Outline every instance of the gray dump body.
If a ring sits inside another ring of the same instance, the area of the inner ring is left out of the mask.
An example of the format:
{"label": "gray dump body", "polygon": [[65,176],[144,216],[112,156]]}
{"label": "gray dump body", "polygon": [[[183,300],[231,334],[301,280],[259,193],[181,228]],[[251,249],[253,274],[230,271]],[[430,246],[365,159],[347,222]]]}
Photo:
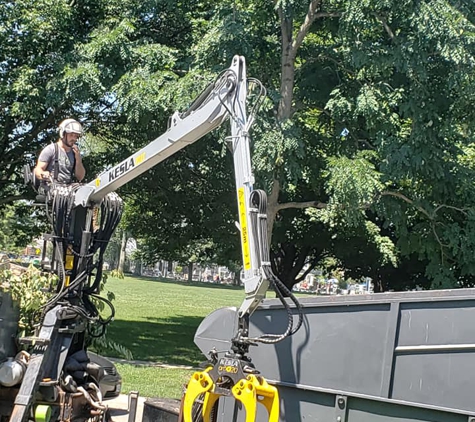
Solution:
{"label": "gray dump body", "polygon": [[[310,297],[301,299],[305,317],[303,326],[297,334],[276,345],[261,345],[251,348],[251,357],[263,376],[278,387],[281,400],[281,421],[387,422],[392,421],[475,422],[475,289],[414,292],[348,296]],[[227,345],[218,339],[226,339],[235,330],[233,312],[229,309],[216,311],[204,320],[197,332],[195,341],[204,353],[214,345],[219,350],[226,350]],[[276,300],[266,300],[251,318],[251,336],[267,333],[277,333],[286,327],[286,312]],[[244,421],[244,412],[234,409],[234,399],[219,404],[220,421]],[[257,421],[268,421],[266,413],[260,405]]]}

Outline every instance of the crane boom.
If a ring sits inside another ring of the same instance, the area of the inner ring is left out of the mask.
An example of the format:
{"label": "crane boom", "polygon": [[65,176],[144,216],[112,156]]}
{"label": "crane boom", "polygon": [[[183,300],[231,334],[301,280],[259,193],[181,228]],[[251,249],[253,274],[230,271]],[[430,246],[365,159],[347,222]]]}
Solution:
{"label": "crane boom", "polygon": [[209,86],[184,115],[175,112],[171,118],[168,130],[143,148],[110,169],[103,172],[91,182],[83,186],[76,194],[75,205],[87,206],[101,201],[109,193],[114,191],[180,150],[198,140],[214,129],[221,125],[229,116],[229,110],[233,110],[233,103],[236,98],[243,98],[241,92],[246,90],[246,79],[245,62],[243,57],[235,56],[230,67],[224,71],[215,83]]}
{"label": "crane boom", "polygon": [[245,287],[246,297],[240,309],[240,315],[251,314],[265,296],[269,284],[263,276],[257,252],[255,235],[251,229],[250,213],[251,209],[249,201],[254,181],[251,166],[249,129],[254,117],[248,118],[246,106],[248,84],[244,57],[235,56],[229,68],[223,72],[214,83],[210,85],[184,115],[176,112],[171,116],[168,130],[143,148],[110,169],[102,173],[91,182],[83,186],[75,193],[74,206],[90,207],[101,202],[106,195],[122,186],[182,149],[198,140],[230,118],[231,128],[230,147],[233,153],[238,204],[243,266],[243,274],[242,281]]}

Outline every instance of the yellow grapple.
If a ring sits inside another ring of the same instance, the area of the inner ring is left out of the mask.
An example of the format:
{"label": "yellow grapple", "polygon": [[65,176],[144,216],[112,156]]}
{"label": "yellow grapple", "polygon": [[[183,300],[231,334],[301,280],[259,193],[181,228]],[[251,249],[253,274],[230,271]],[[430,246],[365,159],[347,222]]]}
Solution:
{"label": "yellow grapple", "polygon": [[223,358],[212,367],[200,372],[195,372],[188,383],[183,400],[183,422],[193,422],[193,414],[197,412],[195,405],[198,398],[203,397],[201,413],[204,422],[212,422],[213,409],[221,396],[232,396],[242,404],[246,412],[245,422],[255,422],[258,403],[262,404],[267,410],[269,417],[269,422],[279,422],[279,396],[276,388],[268,384],[264,378],[255,374],[246,374],[243,369],[242,361],[238,359]]}

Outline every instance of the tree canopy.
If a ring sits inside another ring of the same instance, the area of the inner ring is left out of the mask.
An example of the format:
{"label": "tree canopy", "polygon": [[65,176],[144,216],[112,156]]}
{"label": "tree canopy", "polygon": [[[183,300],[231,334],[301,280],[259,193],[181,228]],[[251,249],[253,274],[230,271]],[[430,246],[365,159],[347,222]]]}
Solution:
{"label": "tree canopy", "polygon": [[[63,117],[75,116],[86,124],[88,134],[82,145],[89,178],[111,164],[117,163],[165,131],[168,118],[176,109],[183,110],[218,73],[228,66],[234,53],[246,56],[249,74],[261,80],[269,92],[252,133],[256,185],[269,192],[269,223],[275,268],[289,286],[296,282],[303,269],[322,264],[330,257],[349,275],[368,275],[378,281],[381,289],[422,286],[443,287],[473,285],[475,272],[474,177],[474,112],[475,7],[470,0],[307,0],[194,2],[117,0],[57,2],[46,0],[20,0],[0,4],[0,43],[5,59],[0,66],[0,136],[2,140],[1,204],[26,196],[19,169],[27,154],[33,154],[56,137],[55,127]],[[223,141],[227,128],[223,127],[120,190],[129,203],[128,230],[145,241],[150,257],[185,258],[193,244],[195,252],[220,262],[239,259],[232,163]]]}

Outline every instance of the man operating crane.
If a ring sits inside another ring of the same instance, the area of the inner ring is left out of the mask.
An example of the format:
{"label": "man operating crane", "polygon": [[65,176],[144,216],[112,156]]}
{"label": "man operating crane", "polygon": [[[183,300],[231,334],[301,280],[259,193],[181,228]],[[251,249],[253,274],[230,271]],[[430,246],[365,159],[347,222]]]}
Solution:
{"label": "man operating crane", "polygon": [[86,173],[77,143],[79,139],[83,134],[83,127],[79,122],[71,118],[63,120],[58,126],[59,138],[56,142],[45,147],[41,152],[36,165],[34,172],[37,179],[43,182],[53,180],[57,183],[66,184],[72,183],[74,176],[80,183],[84,178]]}

